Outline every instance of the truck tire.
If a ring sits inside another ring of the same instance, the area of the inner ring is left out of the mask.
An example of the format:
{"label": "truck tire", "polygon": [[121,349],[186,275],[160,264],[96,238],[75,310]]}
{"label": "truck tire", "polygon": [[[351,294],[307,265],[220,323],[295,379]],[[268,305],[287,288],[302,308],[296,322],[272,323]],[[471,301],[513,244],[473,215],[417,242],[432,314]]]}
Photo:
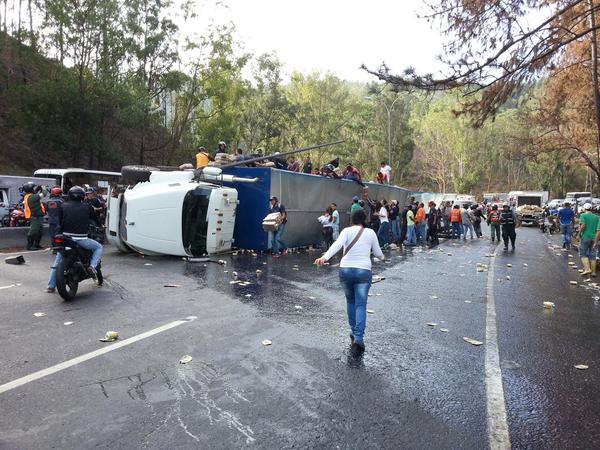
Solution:
{"label": "truck tire", "polygon": [[123,166],[121,169],[121,180],[127,184],[135,184],[139,182],[148,182],[152,171],[159,171],[159,169],[154,167],[149,166],[133,165]]}

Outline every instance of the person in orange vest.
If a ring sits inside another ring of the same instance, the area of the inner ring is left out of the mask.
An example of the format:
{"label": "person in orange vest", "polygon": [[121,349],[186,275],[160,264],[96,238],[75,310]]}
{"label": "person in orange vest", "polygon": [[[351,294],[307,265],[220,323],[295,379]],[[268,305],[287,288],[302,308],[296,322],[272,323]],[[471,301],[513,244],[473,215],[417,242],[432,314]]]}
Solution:
{"label": "person in orange vest", "polygon": [[25,218],[30,221],[30,226],[27,238],[27,250],[41,249],[43,247],[40,244],[42,237],[43,230],[42,225],[42,220],[46,212],[44,204],[42,202],[43,195],[42,188],[37,186],[32,182],[27,182],[22,188],[24,195],[23,201]]}
{"label": "person in orange vest", "polygon": [[452,239],[459,238],[459,240],[463,231],[462,228],[462,219],[460,205],[455,203],[450,213],[450,219],[452,226]]}
{"label": "person in orange vest", "polygon": [[415,216],[415,230],[417,241],[421,242],[425,241],[426,237],[427,224],[426,221],[426,214],[424,206],[424,203],[420,202],[418,206]]}

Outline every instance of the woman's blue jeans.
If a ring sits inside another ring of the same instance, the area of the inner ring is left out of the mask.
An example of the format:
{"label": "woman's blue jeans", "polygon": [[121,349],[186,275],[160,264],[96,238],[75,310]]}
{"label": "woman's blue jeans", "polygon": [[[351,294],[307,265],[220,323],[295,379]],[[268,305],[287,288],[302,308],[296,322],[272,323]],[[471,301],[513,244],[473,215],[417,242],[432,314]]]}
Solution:
{"label": "woman's blue jeans", "polygon": [[377,235],[379,242],[380,246],[383,246],[389,244],[388,240],[389,222],[381,222],[380,226],[378,230]]}
{"label": "woman's blue jeans", "polygon": [[340,282],[344,290],[347,302],[347,312],[349,325],[355,342],[363,344],[366,322],[366,311],[368,294],[372,281],[372,274],[370,270],[355,268],[340,268],[339,273]]}

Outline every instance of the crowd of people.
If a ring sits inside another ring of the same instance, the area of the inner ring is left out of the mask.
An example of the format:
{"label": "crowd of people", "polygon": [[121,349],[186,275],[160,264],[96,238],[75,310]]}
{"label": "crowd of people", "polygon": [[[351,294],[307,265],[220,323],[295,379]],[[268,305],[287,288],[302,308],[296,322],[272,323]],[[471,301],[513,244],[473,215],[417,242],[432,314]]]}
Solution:
{"label": "crowd of people", "polygon": [[[483,220],[490,225],[492,242],[503,240],[507,250],[509,245],[515,248],[516,231],[517,221],[514,213],[508,204],[499,209],[497,205],[489,206],[463,203],[443,202],[439,208],[434,201],[428,201],[427,208],[423,202],[417,202],[413,196],[402,208],[397,200],[373,200],[366,194],[362,200],[357,196],[353,197],[349,213],[353,214],[356,210],[365,210],[367,217],[367,226],[375,231],[381,247],[385,249],[393,245],[410,247],[420,245],[438,246],[440,234],[452,239],[483,238],[482,225]],[[318,219],[323,228],[324,244],[327,249],[335,239],[334,235],[330,230],[339,230],[339,215],[336,204],[331,204]]]}
{"label": "crowd of people", "polygon": [[[313,164],[311,158],[307,155],[302,162],[294,155],[286,157],[277,152],[267,159],[255,162],[254,159],[263,157],[263,151],[260,147],[250,154],[245,154],[243,149],[239,147],[230,155],[226,142],[221,141],[215,151],[211,153],[202,146],[197,147],[195,158],[197,170],[212,164],[238,162],[251,167],[271,167],[288,171],[354,181],[363,186],[363,178],[359,169],[350,161],[340,167],[340,158],[336,158],[320,167]],[[381,161],[374,183],[391,184],[392,168],[386,161]]]}

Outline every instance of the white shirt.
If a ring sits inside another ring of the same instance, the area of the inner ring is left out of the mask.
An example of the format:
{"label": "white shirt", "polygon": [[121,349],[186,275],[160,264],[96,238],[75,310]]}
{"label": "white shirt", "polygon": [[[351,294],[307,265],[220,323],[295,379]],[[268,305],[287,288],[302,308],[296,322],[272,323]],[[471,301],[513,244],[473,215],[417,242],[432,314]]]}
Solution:
{"label": "white shirt", "polygon": [[[345,268],[358,268],[367,270],[371,270],[371,251],[378,258],[383,259],[384,256],[379,245],[377,236],[373,230],[369,228],[365,228],[360,238],[350,250],[342,259],[340,263],[340,267]],[[343,229],[340,234],[339,238],[333,243],[329,249],[323,256],[324,259],[328,260],[336,254],[340,250],[347,247],[354,240],[361,228],[360,226],[351,226]]]}
{"label": "white shirt", "polygon": [[388,217],[388,213],[386,208],[385,207],[381,207],[379,212],[379,216],[380,222],[389,222]]}
{"label": "white shirt", "polygon": [[330,216],[326,215],[323,215],[318,218],[318,221],[322,224],[324,228],[327,227],[333,227],[333,224],[334,226],[332,219],[330,222]]}
{"label": "white shirt", "polygon": [[390,180],[390,177],[392,169],[391,166],[387,165],[383,166],[385,167],[380,167],[379,171],[385,175],[388,180]]}

